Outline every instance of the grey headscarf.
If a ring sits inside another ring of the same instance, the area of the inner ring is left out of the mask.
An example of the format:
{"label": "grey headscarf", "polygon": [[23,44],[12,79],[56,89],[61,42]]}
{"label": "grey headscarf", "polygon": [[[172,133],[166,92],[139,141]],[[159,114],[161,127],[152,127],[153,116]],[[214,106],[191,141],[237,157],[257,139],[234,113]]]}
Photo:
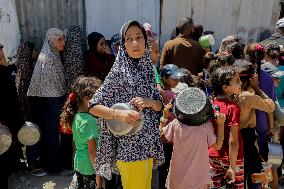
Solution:
{"label": "grey headscarf", "polygon": [[46,38],[39,56],[35,66],[29,87],[28,96],[49,97],[60,97],[66,95],[66,89],[64,73],[64,68],[62,64],[59,52],[55,46],[55,42],[64,34],[61,30],[56,28],[52,28],[47,31]]}

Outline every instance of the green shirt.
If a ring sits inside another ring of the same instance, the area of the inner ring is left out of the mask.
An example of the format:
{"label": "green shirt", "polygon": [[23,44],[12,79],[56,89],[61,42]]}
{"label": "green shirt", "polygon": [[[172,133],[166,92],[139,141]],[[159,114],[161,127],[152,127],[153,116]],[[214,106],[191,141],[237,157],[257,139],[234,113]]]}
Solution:
{"label": "green shirt", "polygon": [[160,84],[163,88],[163,83],[159,74],[156,67],[154,66],[153,65],[155,80],[157,85],[158,84]]}
{"label": "green shirt", "polygon": [[98,126],[96,118],[91,115],[92,114],[87,113],[83,113],[79,112],[81,113],[76,113],[72,125],[73,138],[75,142],[76,151],[74,159],[74,170],[79,172],[84,175],[93,175],[94,173],[94,169],[92,164],[91,163],[90,157],[88,151],[88,141],[91,139],[95,139],[96,143],[96,146],[98,146],[99,132],[99,126]]}

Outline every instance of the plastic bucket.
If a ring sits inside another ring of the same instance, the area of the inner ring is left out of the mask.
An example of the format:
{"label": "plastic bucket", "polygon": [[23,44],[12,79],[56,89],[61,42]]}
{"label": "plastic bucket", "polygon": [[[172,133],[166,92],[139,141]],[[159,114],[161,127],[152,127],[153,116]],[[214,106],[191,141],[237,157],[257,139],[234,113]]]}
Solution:
{"label": "plastic bucket", "polygon": [[207,34],[209,35],[202,36],[199,38],[199,42],[200,44],[203,48],[207,48],[213,46],[215,44],[215,40],[213,35],[211,34]]}

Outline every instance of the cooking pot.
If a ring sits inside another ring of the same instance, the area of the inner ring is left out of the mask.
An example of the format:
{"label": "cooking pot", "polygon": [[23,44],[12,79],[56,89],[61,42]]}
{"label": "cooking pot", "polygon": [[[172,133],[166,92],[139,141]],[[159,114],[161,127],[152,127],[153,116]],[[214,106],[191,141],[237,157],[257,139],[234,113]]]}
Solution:
{"label": "cooking pot", "polygon": [[283,156],[283,152],[282,148],[280,144],[275,142],[271,140],[271,141],[268,142],[269,153],[268,154],[268,163],[271,163],[273,167],[274,166],[278,166],[277,167],[281,165]]}
{"label": "cooking pot", "polygon": [[213,107],[211,101],[207,98],[205,93],[200,89],[195,87],[189,87],[179,92],[174,103],[174,112],[178,120],[182,123],[188,126],[199,126],[207,122],[209,119],[214,118],[214,112]]}
{"label": "cooking pot", "polygon": [[[140,117],[141,115],[142,119],[137,121],[133,123],[128,123],[122,122],[118,120],[106,120],[108,128],[111,133],[116,136],[127,136],[135,134],[139,132],[143,126],[144,119],[143,118],[144,116],[142,112],[140,112]],[[118,104],[114,104],[111,108],[119,110],[131,110],[138,111],[136,107],[128,103],[116,103]]]}
{"label": "cooking pot", "polygon": [[22,144],[26,146],[30,146],[36,144],[40,139],[40,131],[39,127],[35,124],[31,122],[26,121],[21,128],[18,133],[18,139]]}
{"label": "cooking pot", "polygon": [[7,126],[4,125],[0,123],[0,155],[7,151],[11,145],[12,141],[12,136]]}

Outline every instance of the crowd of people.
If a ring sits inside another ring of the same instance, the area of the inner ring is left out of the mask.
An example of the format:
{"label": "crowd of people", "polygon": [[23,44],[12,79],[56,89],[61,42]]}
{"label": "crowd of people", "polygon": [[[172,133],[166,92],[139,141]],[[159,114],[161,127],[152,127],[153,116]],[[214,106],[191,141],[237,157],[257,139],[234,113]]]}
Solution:
{"label": "crowd of people", "polygon": [[[219,49],[212,53],[212,46],[204,46],[199,39],[207,35],[215,36],[213,31],[204,31],[202,26],[194,24],[191,18],[183,17],[173,30],[171,39],[164,44],[161,55],[159,37],[148,22],[143,25],[136,21],[128,21],[122,27],[120,33],[113,36],[109,42],[102,33],[92,32],[87,36],[88,48],[84,53],[82,46],[84,40],[82,29],[77,26],[72,26],[63,31],[56,28],[48,29],[41,51],[37,53],[33,42],[22,42],[18,49],[16,62],[12,65],[7,62],[2,50],[4,46],[0,44],[0,86],[2,90],[0,94],[0,123],[9,127],[13,141],[9,150],[0,156],[0,172],[1,188],[8,188],[8,177],[12,172],[24,168],[20,161],[23,157],[22,146],[17,139],[17,133],[25,121],[29,121],[39,126],[41,133],[40,143],[27,147],[26,153],[28,165],[27,170],[35,176],[58,175],[63,169],[74,170],[76,177],[76,188],[81,189],[122,189],[189,189],[246,188],[250,189],[267,187],[278,188],[278,182],[282,176],[282,165],[268,167],[274,179],[265,179],[257,183],[252,177],[257,173],[267,173],[266,167],[269,153],[268,144],[271,139],[284,146],[284,104],[284,17],[276,23],[277,32],[259,42],[244,44],[238,35],[230,35],[223,39]],[[175,98],[185,90],[195,87],[202,90],[214,108],[213,116],[200,125],[194,125],[184,116],[177,116]],[[108,120],[113,120],[130,125],[142,120],[142,129],[136,133],[120,136],[115,135],[108,127]],[[124,110],[112,108],[116,103],[129,103],[138,110]]]}

